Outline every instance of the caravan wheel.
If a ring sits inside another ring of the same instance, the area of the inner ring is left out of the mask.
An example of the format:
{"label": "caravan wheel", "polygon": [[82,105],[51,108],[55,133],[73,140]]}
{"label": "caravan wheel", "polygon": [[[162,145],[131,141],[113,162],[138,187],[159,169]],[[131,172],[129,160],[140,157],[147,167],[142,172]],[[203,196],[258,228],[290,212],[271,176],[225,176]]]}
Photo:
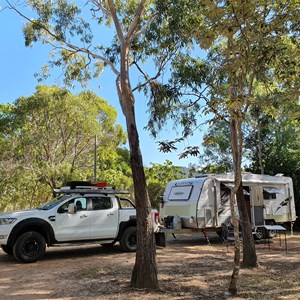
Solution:
{"label": "caravan wheel", "polygon": [[276,233],[276,231],[274,230],[267,230],[266,237],[266,238],[270,238],[270,239],[274,237],[275,237]]}
{"label": "caravan wheel", "polygon": [[264,228],[262,227],[258,227],[255,229],[254,238],[256,240],[260,240],[264,238]]}

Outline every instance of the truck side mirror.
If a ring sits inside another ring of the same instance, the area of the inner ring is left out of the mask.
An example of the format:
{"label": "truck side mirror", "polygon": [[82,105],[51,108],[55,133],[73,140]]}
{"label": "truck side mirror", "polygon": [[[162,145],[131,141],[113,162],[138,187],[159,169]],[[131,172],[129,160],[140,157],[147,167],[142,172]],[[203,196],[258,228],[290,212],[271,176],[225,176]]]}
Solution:
{"label": "truck side mirror", "polygon": [[77,212],[76,205],[72,203],[68,205],[68,213],[71,214],[75,214]]}

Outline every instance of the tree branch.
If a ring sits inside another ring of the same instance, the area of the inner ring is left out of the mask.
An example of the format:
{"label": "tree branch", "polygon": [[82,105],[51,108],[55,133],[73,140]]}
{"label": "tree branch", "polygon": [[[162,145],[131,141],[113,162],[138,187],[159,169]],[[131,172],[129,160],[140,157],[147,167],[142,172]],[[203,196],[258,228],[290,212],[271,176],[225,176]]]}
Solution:
{"label": "tree branch", "polygon": [[137,37],[145,32],[150,25],[155,19],[155,16],[158,14],[154,13],[150,18],[148,22],[144,25],[144,27],[139,30],[137,30],[134,34],[133,32],[132,38],[131,40]]}
{"label": "tree branch", "polygon": [[112,17],[112,15],[110,11],[106,9],[103,5],[103,1],[101,0],[91,0],[92,3],[96,5],[99,9],[99,10],[103,12],[103,14],[104,14],[109,17]]}
{"label": "tree branch", "polygon": [[[109,65],[116,76],[120,75],[118,70],[117,70],[112,62],[103,56],[90,51],[89,49],[76,46],[57,36],[47,28],[34,20],[31,20],[15,7],[7,0],[6,1],[9,5],[10,9],[12,9],[23,18],[27,20],[29,22],[37,25],[42,29],[46,31],[55,41],[65,45],[66,46],[70,49],[74,50],[75,52],[79,52],[87,54],[87,55],[92,57],[92,58],[100,60]],[[51,42],[44,39],[44,40],[47,44],[51,44]]]}
{"label": "tree branch", "polygon": [[131,41],[134,37],[135,36],[134,33],[138,25],[138,23],[141,17],[141,15],[145,7],[145,4],[147,0],[141,0],[141,1],[138,7],[135,15],[133,21],[132,21],[127,33],[126,38],[127,41]]}
{"label": "tree branch", "polygon": [[162,62],[158,69],[158,70],[155,76],[151,77],[151,78],[145,73],[143,71],[135,61],[133,63],[141,73],[144,77],[145,78],[145,82],[136,86],[132,91],[134,91],[133,92],[142,88],[148,84],[150,82],[156,79],[160,76],[162,71],[167,63],[168,63],[170,59],[173,55],[174,54],[173,52],[170,54],[165,54],[164,59],[163,57]]}
{"label": "tree branch", "polygon": [[117,35],[121,44],[124,44],[125,41],[123,33],[119,20],[117,16],[117,14],[115,6],[113,2],[115,2],[112,0],[107,0],[109,7],[112,19],[113,19],[117,33]]}

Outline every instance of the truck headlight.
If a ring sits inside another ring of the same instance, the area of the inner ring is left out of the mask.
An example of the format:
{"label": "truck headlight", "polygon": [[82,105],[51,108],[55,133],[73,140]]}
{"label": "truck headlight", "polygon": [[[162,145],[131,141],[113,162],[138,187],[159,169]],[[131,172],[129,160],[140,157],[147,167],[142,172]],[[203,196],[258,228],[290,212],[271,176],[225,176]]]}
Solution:
{"label": "truck headlight", "polygon": [[0,218],[0,225],[6,225],[14,223],[16,220],[16,218]]}

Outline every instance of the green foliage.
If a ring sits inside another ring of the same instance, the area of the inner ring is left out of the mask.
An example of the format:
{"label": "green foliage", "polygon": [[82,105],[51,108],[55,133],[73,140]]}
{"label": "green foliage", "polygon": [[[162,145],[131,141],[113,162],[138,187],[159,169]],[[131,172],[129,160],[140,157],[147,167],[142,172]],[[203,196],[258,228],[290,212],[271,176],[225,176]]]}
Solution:
{"label": "green foliage", "polygon": [[99,155],[99,180],[102,181],[102,180],[119,189],[129,190],[131,193],[130,197],[134,200],[133,189],[132,173],[130,165],[130,153],[128,149],[124,148],[118,148],[114,151],[110,151],[109,153],[103,149]]}
{"label": "green foliage", "polygon": [[177,179],[182,178],[184,174],[180,167],[173,166],[171,161],[167,160],[163,165],[159,164],[151,163],[151,167],[145,170],[146,174],[148,190],[150,199],[152,206],[158,209],[161,200],[161,196],[162,196],[166,186],[169,181]]}
{"label": "green foliage", "polygon": [[164,83],[154,82],[148,86],[147,92],[150,96],[150,101],[148,104],[150,116],[147,127],[151,132],[153,136],[156,136],[158,132],[162,129],[168,120],[172,119],[176,127],[180,126],[182,129],[182,136],[186,137],[193,134],[195,128],[197,128],[197,116],[203,109],[200,102],[207,98],[204,93],[208,70],[205,62],[197,58],[191,58],[189,53],[186,54],[180,53],[175,55],[171,64],[173,72],[168,82]]}
{"label": "green foliage", "polygon": [[[141,75],[141,82],[137,82],[137,89],[141,89],[151,76],[140,70],[139,62],[143,63],[151,56],[160,74],[169,57],[175,49],[174,42],[170,40],[165,24],[165,20],[159,19],[155,9],[154,1],[146,1],[139,17],[132,33],[132,25],[142,1],[133,0],[127,1],[115,1],[111,4],[106,1],[88,1],[84,3],[77,1],[73,2],[65,0],[53,1],[27,0],[28,7],[34,12],[33,17],[28,17],[21,11],[21,7],[8,2],[9,6],[27,20],[23,28],[26,46],[32,46],[36,41],[52,45],[51,60],[47,65],[42,67],[41,73],[36,75],[40,81],[48,77],[50,68],[59,67],[64,71],[64,83],[71,85],[76,81],[85,86],[86,82],[93,77],[99,77],[104,67],[110,66],[117,77],[121,71],[120,66],[121,43],[126,40],[126,44],[130,45],[130,58],[129,67],[136,66]],[[101,32],[111,30],[112,39],[110,44],[105,41]],[[159,46],[153,36],[161,25]],[[115,25],[114,10],[118,19],[118,26]]]}
{"label": "green foliage", "polygon": [[[157,269],[155,261],[155,245],[153,241],[153,233],[151,229],[151,215],[145,177],[139,143],[134,110],[134,90],[141,90],[152,81],[160,76],[168,61],[173,54],[174,45],[164,44],[164,48],[158,47],[158,44],[145,39],[145,32],[155,26],[157,20],[154,1],[138,0],[123,1],[119,0],[115,1],[111,0],[103,1],[92,0],[85,3],[79,1],[71,2],[64,0],[52,1],[30,0],[28,2],[36,15],[34,19],[27,18],[24,32],[27,45],[38,40],[50,44],[53,48],[53,54],[51,66],[58,66],[64,70],[65,83],[70,85],[74,79],[84,85],[92,76],[99,76],[99,61],[105,66],[109,66],[116,76],[116,86],[122,110],[126,118],[127,129],[131,155],[130,159],[134,181],[134,189],[139,201],[137,209],[137,222],[142,230],[138,231],[138,247],[137,259],[132,276],[131,287],[158,289],[157,274]],[[139,64],[144,62],[151,56],[154,62],[156,75],[150,76],[144,72]],[[130,69],[134,65],[140,73],[142,82],[138,81],[135,89],[132,88]],[[103,31],[108,29],[101,25],[110,26],[112,23],[112,42],[107,46],[103,41]],[[148,247],[148,258],[139,243],[143,240]],[[168,34],[163,34],[160,38],[159,46],[168,39]],[[8,2],[8,6],[24,16],[19,10]],[[86,24],[80,16],[84,16],[88,20]],[[146,278],[144,271],[145,267],[148,271]],[[47,72],[47,68],[43,68],[43,70]]]}
{"label": "green foliage", "polygon": [[251,163],[248,170],[254,173],[261,173],[262,171],[266,174],[275,175],[280,173],[293,178],[295,199],[296,197],[297,214],[299,214],[300,208],[300,159],[299,161],[300,153],[299,147],[300,141],[300,129],[299,118],[293,118],[290,116],[298,115],[300,107],[293,104],[293,105],[285,107],[281,105],[279,108],[275,117],[256,111],[252,112],[252,119],[251,126],[246,137],[246,146],[249,150]]}
{"label": "green foliage", "polygon": [[207,166],[203,169],[207,170],[204,172],[211,172],[216,173],[216,171],[223,172],[227,172],[232,171],[233,167],[232,156],[230,144],[230,134],[229,130],[228,123],[223,121],[214,125],[208,132],[204,137],[203,148],[204,148],[204,152],[200,157],[201,164]]}
{"label": "green foliage", "polygon": [[[65,182],[71,180],[92,180],[93,176],[94,154],[94,137],[97,136],[98,142],[97,152],[100,171],[104,173],[113,168],[109,166],[103,167],[103,161],[112,160],[120,167],[123,163],[123,157],[117,153],[118,147],[126,142],[125,134],[120,126],[115,124],[117,116],[115,109],[108,105],[106,101],[89,91],[74,95],[67,90],[56,87],[38,86],[34,95],[17,99],[13,105],[2,105],[0,113],[0,127],[1,137],[0,166],[1,184],[0,188],[3,192],[1,197],[2,209],[7,207],[22,208],[35,206],[44,201],[51,195],[53,188],[61,186]],[[124,172],[125,167],[114,176],[114,183],[129,184],[129,172]]]}
{"label": "green foliage", "polygon": [[[168,83],[155,85],[157,92],[151,92],[152,100],[150,110],[152,118],[149,123],[149,128],[155,133],[162,128],[167,118],[172,118],[177,123],[190,128],[195,127],[196,115],[202,112],[215,114],[216,121],[231,117],[244,121],[246,113],[251,103],[262,105],[266,103],[256,101],[254,86],[258,84],[263,88],[265,93],[274,93],[281,94],[281,100],[294,101],[299,97],[299,30],[298,26],[300,18],[297,8],[297,1],[289,1],[282,3],[263,1],[232,1],[228,2],[212,1],[193,1],[173,0],[159,2],[160,12],[163,16],[173,15],[174,21],[169,33],[185,42],[187,30],[190,37],[202,48],[207,50],[207,56],[206,60],[193,59],[190,52],[185,56],[181,54],[176,57],[172,66],[172,73]],[[233,97],[229,97],[229,88],[231,88]],[[185,134],[190,134],[192,130],[186,130]],[[180,112],[185,110],[186,114]]]}

